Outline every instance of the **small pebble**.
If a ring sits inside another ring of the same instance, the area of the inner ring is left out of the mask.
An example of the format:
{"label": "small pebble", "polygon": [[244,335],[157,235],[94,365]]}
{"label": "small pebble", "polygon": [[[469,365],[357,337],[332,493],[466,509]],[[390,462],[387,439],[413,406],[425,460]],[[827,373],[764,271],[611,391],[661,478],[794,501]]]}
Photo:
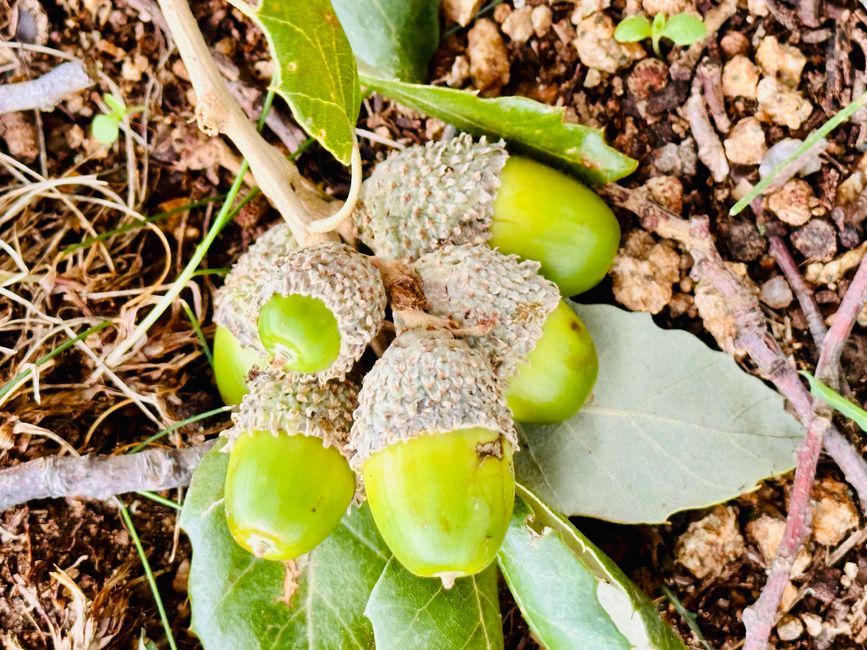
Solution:
{"label": "small pebble", "polygon": [[732,57],[745,54],[749,49],[749,41],[746,36],[739,32],[727,32],[722,38],[720,42],[720,46],[728,57]]}
{"label": "small pebble", "polygon": [[828,262],[833,259],[837,251],[836,229],[825,219],[812,219],[805,225],[797,229],[790,237],[794,246],[809,262]]}
{"label": "small pebble", "polygon": [[779,81],[775,77],[765,76],[759,81],[756,91],[756,97],[758,101],[758,109],[755,116],[760,120],[787,127],[793,130],[798,129],[811,114],[813,110],[812,104],[802,96],[800,92]]}
{"label": "small pebble", "polygon": [[768,209],[786,224],[793,226],[802,226],[812,218],[813,212],[819,205],[819,201],[815,196],[811,186],[803,180],[794,179],[788,181],[778,190],[768,196],[766,201]]}
{"label": "small pebble", "polygon": [[468,41],[467,54],[469,58],[469,70],[474,86],[485,94],[496,94],[510,79],[510,69],[507,49],[503,41],[496,24],[490,20],[485,18],[476,21],[473,27],[468,33]]}
{"label": "small pebble", "polygon": [[840,543],[845,537],[847,533],[858,525],[859,521],[858,511],[848,493],[847,485],[832,479],[823,479],[813,487],[812,495],[814,500],[813,517],[813,536],[816,542],[825,546],[834,546]]}
{"label": "small pebble", "polygon": [[775,36],[767,36],[761,42],[756,52],[756,61],[764,73],[778,79],[790,87],[795,88],[799,85],[802,72],[807,60],[798,48],[780,43]]}
{"label": "small pebble", "polygon": [[818,615],[810,613],[805,613],[800,616],[803,622],[809,635],[814,638],[819,637],[823,631],[822,619]]}
{"label": "small pebble", "polygon": [[798,638],[803,634],[804,626],[800,619],[787,615],[782,618],[776,626],[776,631],[781,641],[792,641]]}
{"label": "small pebble", "polygon": [[677,561],[700,579],[712,575],[716,576],[721,574],[727,564],[743,554],[744,542],[738,530],[736,511],[728,506],[717,506],[705,517],[690,524],[686,532],[678,538],[675,549]]}
{"label": "small pebble", "polygon": [[531,16],[533,12],[532,7],[526,6],[510,13],[502,24],[502,30],[514,43],[521,44],[525,43],[534,33]]}
{"label": "small pebble", "polygon": [[741,97],[749,99],[755,99],[757,95],[757,86],[759,79],[758,68],[746,57],[742,55],[737,55],[725,64],[722,74],[722,89],[725,96],[730,98]]}
{"label": "small pebble", "polygon": [[760,290],[760,300],[773,309],[783,309],[789,306],[792,302],[793,298],[793,294],[787,280],[782,276],[775,276],[762,284]]}
{"label": "small pebble", "polygon": [[534,33],[539,38],[544,37],[552,27],[552,10],[546,5],[540,5],[533,8],[531,15],[531,21]]}
{"label": "small pebble", "polygon": [[765,157],[766,151],[765,134],[758,120],[753,117],[745,117],[737,122],[731,130],[724,143],[726,156],[731,163],[742,165],[759,165]]}

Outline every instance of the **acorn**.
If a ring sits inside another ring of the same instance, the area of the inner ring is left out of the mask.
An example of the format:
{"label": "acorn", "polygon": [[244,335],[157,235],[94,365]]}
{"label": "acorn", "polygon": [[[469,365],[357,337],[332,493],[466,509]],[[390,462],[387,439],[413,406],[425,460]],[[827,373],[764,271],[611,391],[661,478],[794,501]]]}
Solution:
{"label": "acorn", "polygon": [[494,559],[504,537],[512,511],[515,487],[512,453],[518,447],[513,425],[492,370],[484,356],[444,331],[411,330],[400,334],[364,378],[348,446],[356,452],[351,463],[362,475],[370,509],[379,530],[395,557],[414,575],[439,578],[449,588],[457,577],[475,574],[487,567]]}
{"label": "acorn", "polygon": [[227,275],[223,286],[216,292],[213,320],[217,325],[213,346],[216,384],[225,404],[238,404],[247,392],[246,376],[253,367],[264,368],[267,364],[267,355],[259,340],[255,322],[249,318],[259,286],[275,270],[275,262],[298,247],[287,224],[281,221],[267,231],[239,257],[232,269]]}
{"label": "acorn", "polygon": [[503,254],[484,245],[443,246],[420,257],[413,266],[433,315],[449,319],[461,330],[478,334],[463,335],[468,344],[486,355],[504,387],[506,401],[516,420],[523,422],[554,422],[566,420],[578,412],[590,394],[598,373],[598,361],[594,345],[586,328],[578,317],[560,297],[556,285],[539,275],[539,263]]}
{"label": "acorn", "polygon": [[342,376],[351,369],[378,331],[385,317],[386,295],[381,277],[370,258],[341,243],[328,242],[293,251],[281,258],[259,288],[257,303],[251,315],[255,316],[259,339],[278,367],[286,371],[304,373],[321,380]]}
{"label": "acorn", "polygon": [[256,374],[250,381],[250,392],[243,400],[232,427],[223,434],[229,441],[224,448],[230,455],[225,481],[224,505],[229,529],[236,542],[258,558],[283,561],[295,558],[312,550],[336,528],[356,493],[356,477],[349,464],[346,446],[353,411],[357,404],[358,386],[353,380],[337,379],[326,382],[306,381],[298,374],[283,374],[273,369]]}
{"label": "acorn", "polygon": [[599,283],[611,265],[619,247],[620,229],[613,212],[595,193],[573,178],[536,161],[508,154],[503,143],[474,142],[469,135],[463,134],[451,140],[410,147],[380,162],[362,187],[360,206],[356,215],[359,238],[380,258],[412,261],[444,244],[488,244],[504,252],[539,261],[542,275],[556,283],[565,297],[581,293]]}

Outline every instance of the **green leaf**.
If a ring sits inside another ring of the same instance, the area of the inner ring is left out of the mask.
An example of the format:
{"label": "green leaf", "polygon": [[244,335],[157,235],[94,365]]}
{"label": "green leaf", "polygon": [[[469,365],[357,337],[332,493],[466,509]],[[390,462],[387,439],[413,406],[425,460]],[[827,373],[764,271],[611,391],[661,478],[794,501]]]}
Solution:
{"label": "green leaf", "polygon": [[452,650],[458,648],[469,650],[501,650],[504,644],[498,599],[496,564],[477,575],[458,579],[450,590],[446,590],[440,580],[419,578],[409,573],[397,560],[391,559],[371,594],[365,613],[373,624],[377,650],[408,650],[418,648],[428,650]]}
{"label": "green leaf", "polygon": [[104,102],[110,110],[111,114],[121,119],[126,112],[126,106],[121,100],[109,93],[104,93],[103,98]]}
{"label": "green leaf", "polygon": [[693,44],[705,38],[707,31],[706,27],[701,18],[693,14],[685,13],[681,13],[670,17],[662,30],[662,36],[670,40],[679,46],[685,46]]}
{"label": "green leaf", "polygon": [[119,134],[119,126],[117,120],[109,115],[102,114],[94,116],[91,126],[91,132],[94,138],[99,142],[106,145],[110,145],[117,141]]}
{"label": "green leaf", "polygon": [[615,39],[619,42],[638,42],[651,36],[651,23],[644,15],[636,14],[625,18],[617,25],[614,35]]}
{"label": "green leaf", "polygon": [[810,385],[811,394],[816,398],[820,399],[839,412],[856,423],[863,431],[867,432],[867,411],[844,397],[818,380],[810,373],[806,371],[801,371],[800,374],[806,378]]}
{"label": "green leaf", "polygon": [[357,58],[387,76],[410,82],[424,82],[428,75],[428,61],[437,48],[439,41],[439,0],[331,0]]}
{"label": "green leaf", "polygon": [[512,594],[535,637],[549,650],[580,648],[685,650],[685,646],[671,628],[661,620],[651,600],[632,583],[614,563],[566,520],[555,513],[523,486],[519,486],[515,510],[505,541],[498,555],[499,565]]}
{"label": "green leaf", "polygon": [[514,96],[485,99],[466,91],[386,80],[362,74],[361,78],[365,86],[404,105],[442,120],[472,134],[506,139],[516,149],[560,167],[565,167],[587,182],[595,185],[613,181],[629,175],[637,168],[637,161],[620,153],[606,144],[601,130],[564,121],[564,109],[550,106],[522,97]]}
{"label": "green leaf", "polygon": [[576,416],[560,424],[524,426],[525,449],[514,457],[519,480],[564,515],[583,515],[624,523],[663,523],[672,512],[717,504],[752,489],[759,480],[788,471],[793,466],[795,449],[803,434],[800,424],[784,410],[783,398],[758,379],[743,372],[729,355],[711,349],[689,333],[658,328],[648,314],[632,313],[607,305],[579,306],[572,304],[593,337],[599,357],[599,374],[592,399]]}
{"label": "green leaf", "polygon": [[306,0],[302,2],[286,2],[282,0],[263,0],[255,10],[242,4],[238,6],[258,22],[265,34],[275,63],[275,72],[272,82],[276,91],[289,105],[298,123],[344,165],[349,165],[354,141],[354,130],[360,107],[360,93],[356,63],[351,47],[329,0]]}
{"label": "green leaf", "polygon": [[192,608],[192,627],[205,648],[249,648],[292,649],[300,647],[321,648],[367,648],[373,646],[373,629],[364,615],[365,604],[390,555],[380,538],[367,508],[363,507],[346,516],[336,531],[310,554],[291,565],[256,559],[235,543],[228,530],[223,507],[223,486],[229,456],[214,449],[205,456],[196,470],[181,514],[181,523],[193,546],[189,583],[189,591]]}

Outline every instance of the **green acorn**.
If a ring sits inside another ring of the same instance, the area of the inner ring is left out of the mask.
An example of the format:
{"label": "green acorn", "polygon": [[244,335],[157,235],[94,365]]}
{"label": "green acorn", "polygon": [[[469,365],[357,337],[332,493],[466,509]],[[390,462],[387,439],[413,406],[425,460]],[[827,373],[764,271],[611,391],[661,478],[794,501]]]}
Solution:
{"label": "green acorn", "polygon": [[252,314],[256,319],[259,339],[278,367],[288,371],[310,374],[321,380],[342,376],[351,369],[378,331],[385,316],[386,296],[381,277],[370,258],[343,244],[330,242],[296,250],[279,259],[274,270],[258,288],[258,299]]}
{"label": "green acorn", "polygon": [[464,337],[469,345],[486,354],[504,387],[506,401],[516,420],[524,422],[552,422],[566,420],[577,412],[587,399],[597,377],[598,361],[593,343],[580,318],[561,300],[555,284],[539,276],[539,263],[532,261],[521,261],[516,255],[505,255],[484,245],[446,246],[421,256],[413,266],[433,315],[448,318],[463,330],[481,330],[479,335]]}
{"label": "green acorn", "polygon": [[232,428],[223,433],[230,440],[224,448],[230,455],[225,482],[224,503],[229,530],[237,543],[257,557],[270,560],[289,560],[309,552],[330,534],[339,523],[356,493],[356,479],[347,459],[345,444],[350,430],[351,414],[357,403],[358,387],[352,380],[333,380],[323,383],[306,381],[300,376],[272,370],[256,374],[250,381],[250,393],[243,399]]}
{"label": "green acorn", "polygon": [[513,425],[492,371],[485,357],[446,332],[413,330],[400,334],[364,378],[349,445],[355,452],[351,462],[362,474],[370,509],[382,536],[396,557],[410,572],[423,577],[439,577],[448,588],[457,577],[478,573],[492,562],[506,533],[513,505],[515,484],[511,454],[517,445]]}
{"label": "green acorn", "polygon": [[280,222],[264,233],[237,261],[225,279],[225,284],[216,292],[213,321],[217,324],[213,348],[216,382],[221,396],[226,404],[238,404],[247,392],[246,376],[253,367],[264,368],[267,364],[267,355],[259,340],[255,322],[249,318],[257,293],[257,289],[274,270],[277,261],[298,247],[286,222]]}
{"label": "green acorn", "polygon": [[361,203],[356,217],[359,238],[379,257],[412,261],[444,244],[488,244],[504,252],[540,262],[542,275],[555,282],[565,297],[581,293],[598,283],[609,269],[619,246],[620,228],[611,210],[595,193],[571,177],[535,161],[508,154],[503,143],[475,142],[465,134],[451,140],[406,148],[381,162],[362,186]]}

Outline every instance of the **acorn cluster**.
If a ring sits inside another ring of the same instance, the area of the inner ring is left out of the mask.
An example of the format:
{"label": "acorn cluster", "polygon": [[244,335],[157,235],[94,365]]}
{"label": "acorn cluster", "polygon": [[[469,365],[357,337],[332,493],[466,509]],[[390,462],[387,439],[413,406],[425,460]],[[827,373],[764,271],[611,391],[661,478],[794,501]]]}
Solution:
{"label": "acorn cluster", "polygon": [[354,500],[366,499],[382,536],[398,560],[415,575],[440,578],[447,587],[458,577],[477,573],[493,561],[507,529],[515,496],[512,454],[519,450],[513,422],[554,422],[568,419],[582,407],[595,382],[598,362],[592,340],[583,324],[562,298],[590,289],[604,276],[616,253],[620,232],[614,215],[594,193],[569,176],[531,160],[509,155],[502,143],[475,142],[465,134],[449,141],[408,148],[382,161],[364,183],[355,219],[358,238],[369,254],[339,242],[325,241],[299,247],[283,223],[266,232],[238,261],[216,298],[214,351],[218,387],[226,403],[239,404],[224,449],[230,456],[225,487],[225,512],[234,540],[260,558],[288,561],[310,551],[331,533]]}

